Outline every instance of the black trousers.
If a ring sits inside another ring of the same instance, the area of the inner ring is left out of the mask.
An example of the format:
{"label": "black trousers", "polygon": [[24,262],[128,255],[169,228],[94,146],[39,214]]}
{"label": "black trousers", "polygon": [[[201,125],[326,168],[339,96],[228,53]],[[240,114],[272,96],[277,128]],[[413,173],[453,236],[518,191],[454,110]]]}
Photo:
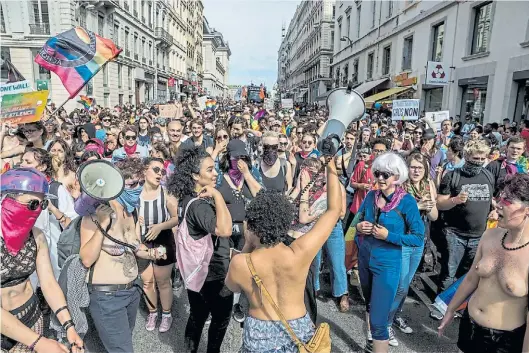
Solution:
{"label": "black trousers", "polygon": [[190,314],[185,331],[185,346],[186,352],[197,353],[200,340],[205,323],[210,313],[212,318],[208,333],[207,353],[219,353],[226,332],[231,318],[233,302],[233,294],[224,284],[224,280],[216,280],[214,281],[206,281],[200,292],[187,291],[190,307]]}

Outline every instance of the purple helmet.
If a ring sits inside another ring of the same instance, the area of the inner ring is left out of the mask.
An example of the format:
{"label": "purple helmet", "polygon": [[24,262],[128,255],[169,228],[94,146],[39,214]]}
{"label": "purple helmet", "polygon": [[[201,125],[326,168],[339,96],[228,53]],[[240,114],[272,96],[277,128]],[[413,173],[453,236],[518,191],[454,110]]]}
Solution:
{"label": "purple helmet", "polygon": [[49,193],[49,185],[45,175],[33,168],[15,168],[7,171],[1,175],[0,186],[1,184],[0,192],[1,194],[10,193],[35,193],[44,194],[48,198],[54,199],[58,197]]}

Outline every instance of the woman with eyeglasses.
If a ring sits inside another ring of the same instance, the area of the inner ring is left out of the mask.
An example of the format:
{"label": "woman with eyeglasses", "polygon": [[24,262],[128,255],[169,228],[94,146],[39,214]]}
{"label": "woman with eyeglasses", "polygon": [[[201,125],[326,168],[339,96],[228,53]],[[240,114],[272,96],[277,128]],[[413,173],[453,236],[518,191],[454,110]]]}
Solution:
{"label": "woman with eyeglasses", "polygon": [[[165,259],[151,260],[141,265],[139,271],[141,275],[144,290],[147,296],[154,305],[158,302],[157,289],[159,294],[162,311],[161,321],[158,332],[164,333],[170,329],[172,322],[171,310],[173,301],[173,294],[171,280],[172,270],[176,261],[176,247],[172,229],[178,225],[178,203],[174,196],[169,195],[161,185],[161,181],[167,174],[164,165],[164,160],[157,158],[148,158],[144,161],[145,173],[145,183],[140,198],[139,217],[141,240],[150,250],[161,246],[165,247],[167,255]],[[149,313],[145,327],[147,331],[154,331],[158,315],[158,309],[147,304]]]}
{"label": "woman with eyeglasses", "polygon": [[377,190],[369,192],[360,207],[353,223],[357,230],[357,234],[355,240],[359,250],[358,263],[361,287],[365,298],[367,315],[366,321],[368,326],[366,350],[377,352],[388,352],[389,339],[394,339],[393,330],[388,320],[399,287],[402,259],[402,246],[418,247],[424,245],[424,224],[420,215],[416,200],[401,186],[408,178],[408,168],[402,157],[392,152],[386,152],[375,159],[371,167],[377,186]]}
{"label": "woman with eyeglasses", "polygon": [[[152,249],[141,243],[137,209],[140,205],[140,197],[143,187],[144,170],[141,160],[134,158],[129,158],[116,163],[116,167],[121,171],[125,186],[118,198],[98,207],[95,214],[84,216],[81,222],[80,236],[81,244],[79,256],[84,266],[89,269],[87,281],[90,298],[89,310],[100,338],[107,352],[133,352],[132,333],[135,325],[140,299],[141,289],[135,284],[138,274],[138,267],[136,257],[152,260],[156,260],[164,258],[168,255],[158,249]],[[123,243],[118,244],[108,238],[105,233]]]}
{"label": "woman with eyeglasses", "polygon": [[413,146],[418,147],[416,146],[421,146],[421,140],[423,136],[424,132],[423,128],[419,126],[414,129],[412,135],[412,140]]}
{"label": "woman with eyeglasses", "polygon": [[123,136],[124,140],[124,146],[115,150],[112,155],[112,160],[115,161],[119,160],[123,160],[127,158],[145,158],[149,156],[148,148],[144,146],[139,145],[137,141],[138,133],[138,129],[133,125],[126,125],[121,132]]}
{"label": "woman with eyeglasses", "polygon": [[[311,157],[320,157],[320,152],[316,148],[316,139],[314,135],[306,133],[308,134],[304,134],[301,140],[301,150],[295,153],[295,157],[297,164],[294,176],[293,183],[297,182],[301,169],[301,165],[306,158]],[[299,134],[299,128],[298,131]]]}
{"label": "woman with eyeglasses", "polygon": [[45,129],[41,121],[25,124],[22,128],[22,130],[29,142],[33,144],[33,147],[40,148],[44,148],[46,140]]}
{"label": "woman with eyeglasses", "polygon": [[84,344],[77,333],[68,309],[64,295],[54,276],[50,260],[47,240],[42,231],[34,226],[42,211],[47,212],[48,199],[56,197],[49,194],[49,186],[45,176],[32,168],[17,168],[5,172],[1,179],[1,231],[0,238],[2,273],[0,294],[2,303],[1,346],[3,352],[15,352],[64,353],[70,351],[67,347],[54,340],[44,337],[44,318],[39,306],[39,301],[29,280],[30,275],[36,271],[45,298],[65,331],[72,352],[84,352]]}
{"label": "woman with eyeglasses", "polygon": [[496,205],[498,216],[498,228],[487,229],[481,237],[472,265],[449,304],[445,315],[439,327],[439,336],[443,335],[445,329],[452,321],[457,308],[470,297],[468,304],[459,325],[458,347],[463,353],[478,352],[494,352],[509,353],[529,351],[528,307],[529,239],[529,229],[527,225],[529,217],[529,176],[525,174],[516,174],[506,178],[502,186],[500,196]]}
{"label": "woman with eyeglasses", "polygon": [[221,194],[215,187],[217,176],[213,160],[204,149],[197,146],[189,149],[185,148],[180,151],[175,161],[178,172],[173,175],[168,184],[168,189],[178,200],[182,205],[184,212],[182,221],[187,223],[189,236],[196,240],[211,236],[214,247],[213,254],[209,263],[207,276],[201,289],[197,292],[186,289],[190,306],[190,313],[185,332],[185,346],[182,351],[197,353],[205,323],[211,313],[211,323],[209,327],[207,343],[207,352],[214,353],[219,353],[230,320],[233,303],[233,294],[224,284],[228,270],[230,259],[230,239],[232,232],[232,220],[228,209]]}
{"label": "woman with eyeglasses", "polygon": [[[430,240],[429,234],[430,222],[436,221],[438,217],[438,212],[435,201],[437,196],[436,187],[428,172],[430,168],[429,161],[423,154],[415,152],[410,155],[407,159],[409,178],[403,185],[404,189],[416,199],[425,230],[425,243]],[[425,247],[425,244],[421,246],[415,247],[402,245],[402,258],[400,278],[396,296],[392,306],[389,318],[389,323],[392,324],[404,333],[409,334],[413,333],[413,329],[408,325],[405,319],[400,316],[410,285],[422,259]]]}

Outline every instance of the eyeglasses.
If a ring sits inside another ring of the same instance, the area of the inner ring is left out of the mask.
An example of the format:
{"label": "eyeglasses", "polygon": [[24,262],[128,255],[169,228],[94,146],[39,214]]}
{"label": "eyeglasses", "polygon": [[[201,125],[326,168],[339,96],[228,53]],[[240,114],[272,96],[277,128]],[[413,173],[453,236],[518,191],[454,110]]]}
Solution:
{"label": "eyeglasses", "polygon": [[136,140],[137,136],[136,135],[130,136],[132,135],[126,135],[124,136],[125,140]]}
{"label": "eyeglasses", "polygon": [[45,200],[40,201],[35,199],[32,199],[32,200],[26,203],[27,202],[21,202],[17,200],[15,201],[17,202],[24,205],[28,208],[28,210],[34,211],[37,210],[40,205],[42,210],[43,210],[47,208],[49,201],[45,199]]}
{"label": "eyeglasses", "polygon": [[378,179],[381,177],[385,180],[389,179],[394,174],[387,172],[383,172],[376,170],[378,171],[374,171],[373,174],[377,180]]}
{"label": "eyeglasses", "polygon": [[130,189],[134,189],[139,186],[143,186],[144,185],[144,181],[142,179],[141,181],[137,181],[130,184],[125,184],[125,188]]}
{"label": "eyeglasses", "polygon": [[24,129],[23,132],[25,134],[32,134],[38,131],[37,129]]}
{"label": "eyeglasses", "polygon": [[162,176],[166,176],[167,172],[165,169],[158,167],[153,167],[151,168],[153,172],[157,174],[161,173]]}
{"label": "eyeglasses", "polygon": [[102,119],[102,122],[111,122],[111,119],[109,119],[105,118],[107,119]]}
{"label": "eyeglasses", "polygon": [[420,131],[414,131],[413,134],[420,135],[422,135],[424,133]]}
{"label": "eyeglasses", "polygon": [[424,167],[420,166],[410,166],[409,169],[412,170],[420,171],[424,170]]}
{"label": "eyeglasses", "polygon": [[227,135],[219,135],[215,138],[219,141],[222,140],[226,140],[230,137]]}
{"label": "eyeglasses", "polygon": [[305,144],[310,146],[311,145],[313,144],[313,141],[302,141],[302,144],[306,145]]}
{"label": "eyeglasses", "polygon": [[279,142],[279,145],[282,146],[288,146],[288,142]]}
{"label": "eyeglasses", "polygon": [[298,130],[297,135],[303,135],[303,131],[299,131]]}

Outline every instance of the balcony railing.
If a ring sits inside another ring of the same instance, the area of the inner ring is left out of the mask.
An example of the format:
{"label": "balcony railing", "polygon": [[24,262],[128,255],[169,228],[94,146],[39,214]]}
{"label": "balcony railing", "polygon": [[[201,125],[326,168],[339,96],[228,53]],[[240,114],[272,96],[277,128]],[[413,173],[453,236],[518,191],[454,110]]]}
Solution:
{"label": "balcony railing", "polygon": [[130,50],[126,49],[125,50],[125,56],[130,57]]}
{"label": "balcony railing", "polygon": [[160,27],[156,27],[155,30],[155,37],[159,40],[167,45],[171,45],[173,42],[173,38],[164,28]]}
{"label": "balcony railing", "polygon": [[134,59],[137,60],[138,60],[139,57],[137,53],[134,54]]}
{"label": "balcony railing", "polygon": [[30,24],[30,34],[41,35],[49,35],[50,33],[50,28],[49,23],[42,23],[38,24]]}
{"label": "balcony railing", "polygon": [[146,58],[144,58],[146,57],[142,58],[142,63],[145,64],[146,64]]}
{"label": "balcony railing", "polygon": [[128,11],[129,11],[129,6],[128,2],[125,2],[124,5],[124,9]]}

